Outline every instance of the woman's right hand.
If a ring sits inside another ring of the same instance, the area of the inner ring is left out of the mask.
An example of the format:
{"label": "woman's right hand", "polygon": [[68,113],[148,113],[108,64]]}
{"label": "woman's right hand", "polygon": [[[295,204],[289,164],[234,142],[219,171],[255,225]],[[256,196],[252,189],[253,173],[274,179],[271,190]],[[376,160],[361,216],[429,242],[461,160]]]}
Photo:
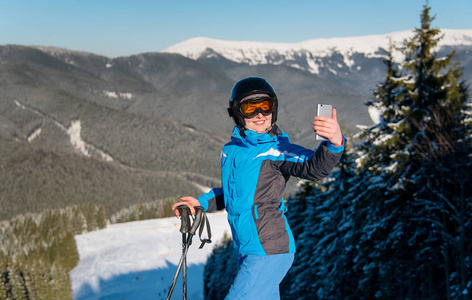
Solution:
{"label": "woman's right hand", "polygon": [[180,205],[186,205],[190,208],[191,212],[191,214],[195,214],[196,213],[195,206],[200,206],[200,203],[196,198],[192,197],[181,197],[182,202],[178,202],[173,205],[172,208],[177,217],[180,217],[180,211],[176,208]]}

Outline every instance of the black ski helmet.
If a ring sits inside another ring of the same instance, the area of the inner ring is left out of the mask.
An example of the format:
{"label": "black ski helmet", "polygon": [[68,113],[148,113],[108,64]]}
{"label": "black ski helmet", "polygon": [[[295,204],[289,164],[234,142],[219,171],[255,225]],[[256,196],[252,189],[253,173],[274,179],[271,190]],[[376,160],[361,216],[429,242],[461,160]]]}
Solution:
{"label": "black ski helmet", "polygon": [[228,113],[233,119],[237,126],[244,127],[245,125],[244,118],[239,111],[238,106],[239,102],[245,97],[255,94],[265,94],[269,95],[272,100],[274,104],[274,110],[272,114],[272,124],[275,124],[277,117],[278,100],[274,90],[267,80],[263,78],[259,77],[247,77],[235,83],[231,91],[231,96],[230,94]]}

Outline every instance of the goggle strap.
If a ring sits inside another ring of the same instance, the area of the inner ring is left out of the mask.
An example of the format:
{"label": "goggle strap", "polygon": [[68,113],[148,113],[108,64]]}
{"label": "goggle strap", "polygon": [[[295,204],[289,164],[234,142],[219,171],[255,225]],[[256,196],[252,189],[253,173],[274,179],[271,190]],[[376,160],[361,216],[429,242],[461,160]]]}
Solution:
{"label": "goggle strap", "polygon": [[254,100],[256,101],[260,99],[271,99],[271,98],[268,94],[262,93],[258,93],[260,94],[252,94],[242,98],[240,101],[240,103],[241,103],[247,100]]}
{"label": "goggle strap", "polygon": [[228,113],[230,117],[234,117],[235,116],[235,112],[236,112],[234,107],[229,107],[231,108],[227,108]]}

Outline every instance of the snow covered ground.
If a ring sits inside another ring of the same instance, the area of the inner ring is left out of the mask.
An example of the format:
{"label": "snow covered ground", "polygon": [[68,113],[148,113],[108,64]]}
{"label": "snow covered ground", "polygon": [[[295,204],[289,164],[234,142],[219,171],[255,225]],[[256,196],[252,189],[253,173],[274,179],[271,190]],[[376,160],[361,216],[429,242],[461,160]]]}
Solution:
{"label": "snow covered ground", "polygon": [[[165,299],[173,278],[182,253],[182,235],[180,231],[180,219],[173,218],[158,219],[110,225],[105,229],[76,236],[77,245],[80,258],[79,264],[70,272],[74,300],[111,299],[139,300],[152,299]],[[205,245],[203,249],[198,249],[200,242],[197,232],[190,247],[187,258],[187,298],[193,300],[203,299],[203,272],[206,261],[214,246],[220,242],[226,232],[227,237],[231,235],[225,212],[207,214],[210,222],[212,233],[212,243]],[[182,299],[182,284],[180,275],[171,299]]]}

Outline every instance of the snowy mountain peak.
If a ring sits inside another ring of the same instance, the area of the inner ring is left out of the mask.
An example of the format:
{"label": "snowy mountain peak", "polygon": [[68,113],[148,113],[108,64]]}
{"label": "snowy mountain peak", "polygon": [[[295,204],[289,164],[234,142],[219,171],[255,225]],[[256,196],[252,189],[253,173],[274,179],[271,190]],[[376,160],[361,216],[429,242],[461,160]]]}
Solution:
{"label": "snowy mountain peak", "polygon": [[[289,61],[299,61],[302,57],[309,66],[308,70],[313,73],[317,73],[317,65],[314,58],[330,57],[333,53],[338,53],[344,56],[344,61],[347,66],[352,65],[350,58],[354,53],[362,53],[367,57],[379,57],[383,49],[387,49],[390,41],[397,45],[401,44],[404,40],[411,37],[414,33],[413,31],[401,31],[388,34],[338,38],[314,39],[296,43],[279,43],[263,42],[241,41],[228,41],[202,37],[193,38],[174,45],[162,51],[166,53],[177,53],[192,59],[197,59],[202,58],[209,53],[207,49],[213,49],[213,55],[217,53],[229,60],[241,63],[247,63],[251,65],[264,64],[268,63],[273,64],[280,64]],[[465,45],[468,46],[472,45],[472,29],[461,30],[441,29],[444,36],[440,43],[440,46],[446,45],[451,46]],[[294,64],[295,67],[305,68]]]}

